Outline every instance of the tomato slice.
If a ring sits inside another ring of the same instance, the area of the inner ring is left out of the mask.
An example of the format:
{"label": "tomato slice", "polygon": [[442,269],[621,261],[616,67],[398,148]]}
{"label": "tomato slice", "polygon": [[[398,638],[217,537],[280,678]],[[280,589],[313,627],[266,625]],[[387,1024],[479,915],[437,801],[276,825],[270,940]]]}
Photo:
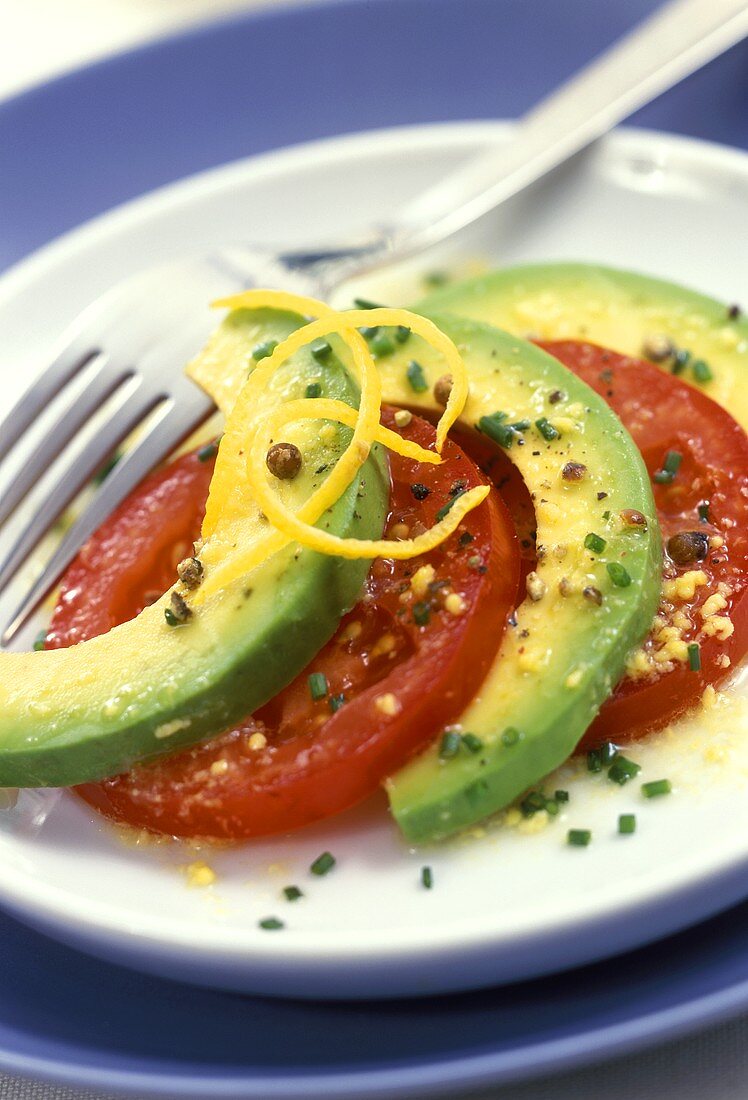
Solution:
{"label": "tomato slice", "polygon": [[[519,551],[514,525],[497,492],[492,492],[485,505],[474,511],[443,545],[413,561],[375,560],[360,603],[344,618],[336,635],[288,687],[240,726],[179,754],[135,767],[126,774],[76,789],[86,801],[107,816],[130,825],[172,835],[238,839],[291,830],[350,807],[373,792],[386,777],[460,714],[479,686],[496,651],[519,592]],[[172,583],[175,565],[198,534],[212,466],[189,454],[149,477],[91,539],[65,577],[46,644],[64,646],[91,637],[136,614],[152,595]],[[391,454],[392,495],[387,527],[390,537],[426,529],[457,494],[486,480],[455,443],[447,441],[441,466],[421,465]],[[434,427],[414,415],[407,428],[396,429],[393,410],[385,410],[384,423],[425,447],[434,443]],[[312,698],[311,684],[323,697]]]}
{"label": "tomato slice", "polygon": [[[627,675],[619,684],[586,735],[581,747],[593,747],[603,740],[624,741],[664,725],[696,702],[708,684],[717,684],[737,665],[748,649],[748,436],[724,409],[700,391],[648,364],[587,343],[567,341],[540,344],[608,401],[634,439],[653,478],[654,497],[666,547],[673,536],[696,532],[707,556],[680,562],[666,552],[664,574],[668,580],[692,571],[703,572],[707,582],[696,587],[691,597],[663,599],[657,624],[643,646],[640,675]],[[682,643],[699,643],[700,670],[681,660],[668,660],[667,638],[676,636]],[[663,469],[669,451],[683,457],[671,482],[655,480],[655,474]],[[706,620],[702,614],[706,601],[716,595],[714,614],[725,618],[725,623]],[[684,556],[670,543],[676,559]],[[716,627],[718,634],[704,633]]]}

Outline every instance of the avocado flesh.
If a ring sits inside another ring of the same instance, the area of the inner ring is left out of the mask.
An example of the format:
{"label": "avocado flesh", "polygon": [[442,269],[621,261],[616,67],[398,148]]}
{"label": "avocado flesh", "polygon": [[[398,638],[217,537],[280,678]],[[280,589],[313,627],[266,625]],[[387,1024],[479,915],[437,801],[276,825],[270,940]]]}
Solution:
{"label": "avocado flesh", "polygon": [[[535,347],[487,325],[428,310],[427,315],[456,342],[465,360],[471,391],[460,422],[470,427],[498,410],[507,414],[505,424],[528,418],[532,425],[508,451],[534,498],[537,519],[538,573],[546,592],[536,603],[528,597],[521,605],[477,696],[459,719],[458,729],[476,734],[483,741],[483,751],[440,760],[438,741],[387,781],[391,809],[406,838],[415,844],[434,841],[475,823],[508,804],[567,759],[623,672],[627,653],[646,634],[659,601],[661,582],[661,551],[659,529],[648,475],[638,450],[609,406],[555,359]],[[433,353],[413,337],[395,356],[379,362],[385,402],[438,412],[430,388],[444,369]],[[431,385],[423,395],[414,393],[406,378],[407,362],[414,357],[423,367]],[[621,509],[636,509],[648,517],[647,529],[624,527],[617,518]],[[608,561],[623,564],[632,580],[628,587],[615,587],[606,569]],[[581,481],[565,481],[560,472],[569,460],[585,464],[588,473]],[[544,416],[562,431],[559,439],[546,442],[534,424]],[[593,531],[607,541],[599,555],[584,548],[585,537]],[[590,585],[604,594],[601,607],[581,594]],[[558,586],[564,577],[574,594],[562,596]],[[556,390],[565,394],[555,405],[547,399]]]}
{"label": "avocado flesh", "polygon": [[[335,632],[342,615],[357,602],[370,562],[341,559],[290,545],[205,599],[189,622],[177,627],[168,626],[164,617],[168,594],[136,618],[102,636],[69,649],[0,655],[0,786],[64,786],[118,774],[139,761],[195,743],[246,717],[290,682]],[[318,525],[338,536],[380,538],[389,501],[389,482],[382,450],[375,448],[357,478]],[[251,352],[259,337],[281,339],[298,325],[298,318],[276,313],[260,316],[246,312],[212,338],[203,354],[231,356],[230,371],[239,360],[243,376],[252,363]],[[272,385],[277,400],[303,397],[309,380],[322,381],[324,395],[357,404],[358,390],[338,360],[319,365],[305,349],[277,372]],[[339,427],[333,440],[323,443],[318,437],[319,421],[295,426],[293,438],[306,456],[302,472],[291,482],[282,483],[285,500],[298,506],[324,479],[318,467],[332,465],[350,438],[350,430]]]}
{"label": "avocado flesh", "polygon": [[[748,319],[744,314],[731,318],[725,304],[672,283],[635,273],[581,263],[552,263],[513,267],[454,284],[431,295],[423,305],[430,310],[444,310],[494,325],[528,339],[555,340],[586,340],[643,359],[646,338],[661,334],[670,338],[677,347],[690,351],[691,360],[679,377],[697,386],[728,410],[748,431]],[[703,384],[695,381],[690,364],[700,359],[707,363],[714,377]]]}

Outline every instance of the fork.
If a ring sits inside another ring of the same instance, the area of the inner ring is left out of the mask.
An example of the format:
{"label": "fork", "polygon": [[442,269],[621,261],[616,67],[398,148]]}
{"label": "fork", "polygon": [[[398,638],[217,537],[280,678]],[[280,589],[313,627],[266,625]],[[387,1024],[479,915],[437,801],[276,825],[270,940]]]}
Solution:
{"label": "fork", "polygon": [[123,281],[87,308],[64,334],[54,360],[0,424],[0,526],[4,526],[0,562],[0,594],[7,587],[62,513],[128,435],[139,428],[139,436],[75,521],[5,623],[0,648],[8,645],[92,533],[148,472],[211,414],[214,404],[183,374],[183,367],[213,326],[205,303],[236,285],[275,285],[323,298],[348,280],[421,253],[450,238],[570,158],[643,105],[748,35],[747,0],[672,0],[521,118],[510,145],[481,154],[407,204],[390,224],[376,227],[359,240],[316,251],[267,253],[247,246],[151,269]]}

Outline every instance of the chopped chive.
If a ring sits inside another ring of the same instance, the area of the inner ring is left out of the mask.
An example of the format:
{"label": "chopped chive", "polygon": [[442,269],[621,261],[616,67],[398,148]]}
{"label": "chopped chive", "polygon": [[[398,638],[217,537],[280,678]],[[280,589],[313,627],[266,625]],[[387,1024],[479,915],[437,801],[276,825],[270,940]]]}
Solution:
{"label": "chopped chive", "polygon": [[259,921],[259,927],[265,930],[280,930],[285,927],[284,922],[275,917],[268,917]]}
{"label": "chopped chive", "polygon": [[607,521],[609,520],[611,515],[611,511],[610,510],[606,510],[602,515],[603,520]]}
{"label": "chopped chive", "polygon": [[417,393],[424,393],[428,388],[428,384],[422,367],[417,361],[413,360],[409,363],[406,372],[406,376],[412,390]]}
{"label": "chopped chive", "polygon": [[630,586],[632,578],[624,566],[616,562],[609,562],[606,566],[607,571],[614,586],[623,588]]}
{"label": "chopped chive", "polygon": [[180,621],[170,608],[166,608],[164,611],[164,615],[166,623],[171,627],[175,627],[180,625]]}
{"label": "chopped chive", "polygon": [[558,815],[559,811],[559,806],[557,802],[553,799],[547,799],[544,807],[546,811],[550,816],[554,816]]}
{"label": "chopped chive", "polygon": [[700,645],[696,642],[688,644],[687,648],[689,665],[690,671],[701,671],[701,666]]}
{"label": "chopped chive", "polygon": [[328,698],[328,704],[330,711],[334,714],[344,705],[346,698],[344,693],[338,693],[340,694],[333,695]]}
{"label": "chopped chive", "polygon": [[319,362],[323,362],[328,359],[332,351],[332,346],[326,339],[318,339],[311,344],[310,350],[313,358]]}
{"label": "chopped chive", "polygon": [[641,790],[644,797],[649,798],[655,797],[671,793],[672,789],[672,783],[667,779],[660,779],[662,780],[653,781],[643,784]]}
{"label": "chopped chive", "polygon": [[520,809],[524,817],[529,817],[546,808],[546,797],[539,791],[530,791],[520,804]]}
{"label": "chopped chive", "polygon": [[681,350],[676,353],[671,366],[671,373],[678,375],[684,371],[691,357],[691,353],[686,350]]}
{"label": "chopped chive", "polygon": [[669,450],[666,454],[664,463],[663,464],[663,469],[674,474],[678,472],[682,462],[683,456],[679,451]]}
{"label": "chopped chive", "polygon": [[290,902],[298,900],[304,896],[302,890],[295,885],[292,885],[284,887],[283,892],[286,899]]}
{"label": "chopped chive", "polygon": [[528,419],[522,419],[509,425],[510,428],[516,432],[523,432],[531,427],[531,421]]}
{"label": "chopped chive", "polygon": [[253,348],[252,353],[252,358],[257,362],[272,355],[278,345],[277,341],[271,339],[260,343]]}
{"label": "chopped chive", "polygon": [[306,385],[305,396],[312,399],[321,397],[322,387],[319,382],[313,382]]}
{"label": "chopped chive", "polygon": [[312,699],[316,701],[323,699],[328,695],[329,687],[327,677],[322,673],[316,672],[309,675],[308,680],[309,691]]}
{"label": "chopped chive", "polygon": [[483,741],[475,734],[469,732],[462,735],[462,741],[465,746],[471,753],[476,754],[480,752],[483,747]]}
{"label": "chopped chive", "polygon": [[197,452],[197,457],[200,462],[205,462],[209,461],[217,455],[218,449],[218,441],[212,441],[212,442],[201,447]]}
{"label": "chopped chive", "polygon": [[696,381],[703,383],[713,380],[713,374],[708,364],[702,360],[696,360],[692,365],[692,369],[693,375]]}
{"label": "chopped chive", "polygon": [[328,850],[319,856],[310,866],[310,872],[315,875],[320,877],[325,875],[335,867],[336,861],[334,857]]}
{"label": "chopped chive", "polygon": [[42,651],[45,649],[46,641],[46,631],[41,631],[37,636],[33,644],[33,650],[39,652],[37,651]]}
{"label": "chopped chive", "polygon": [[618,815],[618,830],[619,834],[626,835],[633,834],[636,830],[636,816],[632,813]]}
{"label": "chopped chive", "polygon": [[567,790],[559,789],[554,792],[554,800],[558,803],[567,803],[569,800],[569,794]]}
{"label": "chopped chive", "polygon": [[433,874],[431,866],[423,866],[421,869],[421,883],[424,889],[431,890],[433,886]]}
{"label": "chopped chive", "polygon": [[122,452],[117,450],[97,472],[92,479],[95,485],[99,485],[106,479],[122,458]]}
{"label": "chopped chive", "polygon": [[459,546],[464,548],[471,543],[474,539],[474,535],[467,531],[464,531],[459,537],[458,542]]}
{"label": "chopped chive", "polygon": [[454,504],[460,497],[464,495],[467,490],[463,489],[458,492],[439,509],[436,514],[436,522],[439,522],[444,519]]}
{"label": "chopped chive", "polygon": [[601,763],[605,766],[609,765],[615,760],[618,755],[618,750],[614,743],[606,740],[599,748]]}
{"label": "chopped chive", "polygon": [[383,308],[380,303],[377,303],[368,299],[357,297],[354,300],[354,304],[358,309],[367,310],[379,308]]}
{"label": "chopped chive", "polygon": [[535,424],[543,438],[549,442],[559,438],[560,437],[560,433],[549,421],[546,417],[542,417],[535,421]]}
{"label": "chopped chive", "polygon": [[623,786],[637,775],[641,770],[641,766],[623,755],[618,755],[608,769],[608,778],[619,785]]}
{"label": "chopped chive", "polygon": [[592,773],[600,773],[602,770],[602,762],[599,750],[596,749],[587,751],[587,770]]}
{"label": "chopped chive", "polygon": [[509,726],[505,729],[501,736],[502,743],[507,747],[511,747],[517,744],[521,737],[520,731],[514,727]]}
{"label": "chopped chive", "polygon": [[395,344],[391,337],[385,333],[381,333],[372,339],[370,346],[373,353],[377,358],[384,358],[393,354],[395,350]]}
{"label": "chopped chive", "polygon": [[439,747],[439,757],[442,759],[450,759],[456,756],[459,751],[461,740],[460,734],[452,730],[448,730],[442,736]]}
{"label": "chopped chive", "polygon": [[669,484],[673,482],[675,474],[667,470],[659,469],[653,475],[653,481],[658,484]]}
{"label": "chopped chive", "polygon": [[603,552],[607,544],[605,539],[593,532],[589,532],[584,539],[584,545],[586,549],[598,554]]}
{"label": "chopped chive", "polygon": [[567,834],[567,842],[570,846],[587,847],[592,839],[592,834],[590,830],[576,829],[570,829]]}
{"label": "chopped chive", "polygon": [[709,512],[710,506],[709,502],[705,502],[698,505],[698,513],[700,521],[705,522],[709,522]]}
{"label": "chopped chive", "polygon": [[398,325],[395,331],[395,339],[397,343],[402,344],[406,343],[410,337],[411,333],[411,329],[408,326]]}
{"label": "chopped chive", "polygon": [[476,426],[479,431],[484,434],[505,449],[510,449],[515,439],[515,433],[511,426],[503,423],[506,418],[505,413],[499,411],[492,414],[481,417]]}
{"label": "chopped chive", "polygon": [[431,615],[431,608],[428,602],[422,601],[417,601],[413,607],[413,621],[419,626],[425,626],[429,623]]}
{"label": "chopped chive", "polygon": [[360,328],[359,331],[364,338],[369,341],[375,338],[379,331],[379,326],[366,326]]}

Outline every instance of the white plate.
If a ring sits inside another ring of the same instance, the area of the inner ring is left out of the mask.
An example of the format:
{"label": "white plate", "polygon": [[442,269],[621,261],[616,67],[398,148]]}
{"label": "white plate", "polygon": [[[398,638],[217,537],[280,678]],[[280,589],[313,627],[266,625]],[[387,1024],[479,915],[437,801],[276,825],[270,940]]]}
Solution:
{"label": "white plate", "polygon": [[[172,977],[244,991],[313,997],[399,995],[451,990],[525,978],[615,953],[702,918],[748,894],[748,743],[743,738],[746,708],[735,702],[718,706],[679,732],[658,736],[635,750],[646,780],[667,776],[676,784],[673,796],[645,803],[635,782],[623,788],[567,770],[559,781],[572,792],[567,811],[537,835],[496,827],[425,853],[407,850],[389,819],[383,798],[303,833],[220,851],[199,853],[173,845],[131,847],[72,797],[62,796],[34,836],[0,829],[0,902],[30,923],[95,954]],[[506,126],[482,123],[419,128],[364,135],[303,147],[218,169],[144,198],[76,230],[15,269],[0,282],[0,403],[9,403],[43,363],[58,332],[89,300],[140,265],[243,236],[259,243],[294,244],[333,238],[380,216],[472,150],[506,136]],[[630,131],[615,135],[474,229],[462,248],[465,255],[478,251],[496,264],[541,259],[582,259],[629,267],[686,283],[730,301],[746,297],[744,248],[748,227],[748,157],[693,141]],[[218,874],[215,886],[188,888],[184,866],[205,859]],[[338,867],[322,880],[309,875],[309,863],[325,849],[335,853]],[[565,846],[568,827],[592,828],[594,843],[584,851]],[[617,816],[635,810],[639,833],[626,839],[616,835]],[[288,927],[274,934],[258,929],[258,919],[279,915]],[[307,896],[292,906],[281,898],[282,886],[299,884]],[[434,890],[419,887],[420,867],[427,862],[434,869]],[[398,283],[404,301],[418,292],[411,272]]]}

